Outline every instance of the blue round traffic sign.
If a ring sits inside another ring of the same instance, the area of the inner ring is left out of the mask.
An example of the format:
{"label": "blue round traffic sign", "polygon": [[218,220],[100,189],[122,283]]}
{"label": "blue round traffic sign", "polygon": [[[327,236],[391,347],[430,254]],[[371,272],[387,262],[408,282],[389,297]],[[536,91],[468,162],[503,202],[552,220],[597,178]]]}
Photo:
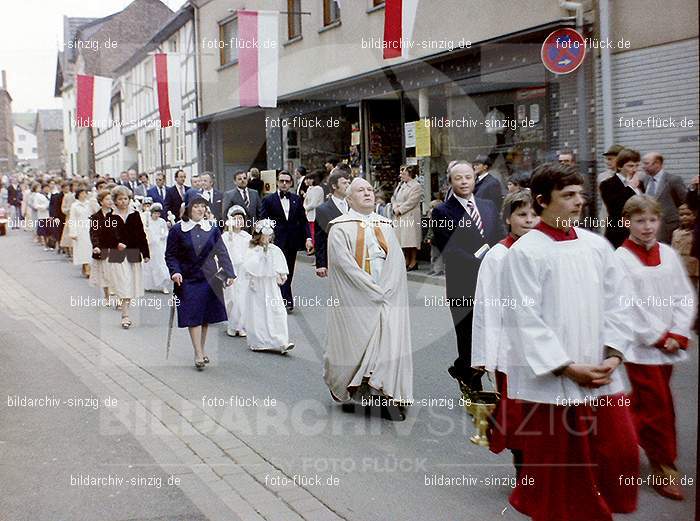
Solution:
{"label": "blue round traffic sign", "polygon": [[556,74],[567,74],[575,70],[580,66],[584,59],[586,50],[586,43],[584,38],[578,31],[568,28],[554,30],[545,40],[542,46],[541,53],[541,58],[544,65],[548,70]]}

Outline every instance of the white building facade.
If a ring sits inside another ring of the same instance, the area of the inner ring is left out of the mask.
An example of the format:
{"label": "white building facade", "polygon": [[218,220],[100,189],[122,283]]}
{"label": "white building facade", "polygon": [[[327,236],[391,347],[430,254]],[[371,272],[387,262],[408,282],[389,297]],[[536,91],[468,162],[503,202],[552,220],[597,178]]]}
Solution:
{"label": "white building facade", "polygon": [[37,146],[37,138],[35,134],[29,130],[15,123],[13,126],[14,138],[15,155],[18,162],[25,162],[31,164],[38,159]]}
{"label": "white building facade", "polygon": [[[148,43],[117,69],[113,84],[111,118],[115,123],[111,128],[104,130],[94,129],[95,139],[95,170],[98,175],[109,175],[117,178],[120,172],[132,168],[141,173],[153,174],[162,171],[166,173],[167,184],[172,184],[176,170],[183,169],[190,176],[197,171],[197,147],[196,124],[188,122],[198,116],[196,89],[194,25],[191,8],[185,7],[179,11]],[[179,103],[180,117],[171,127],[161,128],[158,109],[157,86],[153,54],[161,52],[175,53],[179,64],[180,96],[170,103]]]}

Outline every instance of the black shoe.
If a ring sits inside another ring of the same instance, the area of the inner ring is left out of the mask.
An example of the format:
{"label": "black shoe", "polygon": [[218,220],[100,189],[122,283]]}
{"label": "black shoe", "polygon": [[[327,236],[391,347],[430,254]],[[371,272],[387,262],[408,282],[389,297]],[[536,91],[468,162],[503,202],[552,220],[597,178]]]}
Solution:
{"label": "black shoe", "polygon": [[392,421],[404,421],[406,417],[404,412],[403,407],[395,405],[382,405],[380,408],[380,416],[384,419]]}
{"label": "black shoe", "polygon": [[344,413],[348,413],[353,414],[356,412],[356,404],[352,403],[342,403],[341,405],[341,409]]}

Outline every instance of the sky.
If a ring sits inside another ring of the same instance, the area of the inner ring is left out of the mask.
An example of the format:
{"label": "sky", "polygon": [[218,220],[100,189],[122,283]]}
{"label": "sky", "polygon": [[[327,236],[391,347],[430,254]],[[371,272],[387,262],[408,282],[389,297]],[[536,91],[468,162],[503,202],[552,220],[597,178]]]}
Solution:
{"label": "sky", "polygon": [[[102,17],[120,11],[133,0],[21,0],[12,2],[4,2],[3,13],[0,17],[0,69],[6,71],[8,90],[13,99],[12,104],[13,112],[35,111],[39,109],[61,108],[60,98],[54,98],[54,85],[57,55],[63,44],[63,16],[86,17]],[[160,0],[175,12],[183,3],[183,0]]]}

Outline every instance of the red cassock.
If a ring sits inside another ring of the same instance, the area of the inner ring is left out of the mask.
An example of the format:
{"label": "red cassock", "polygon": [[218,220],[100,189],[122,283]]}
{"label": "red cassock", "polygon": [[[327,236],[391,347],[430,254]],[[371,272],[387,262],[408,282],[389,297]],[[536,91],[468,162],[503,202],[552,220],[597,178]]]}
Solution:
{"label": "red cassock", "polygon": [[516,450],[523,450],[517,439],[517,432],[521,423],[522,413],[522,402],[507,397],[507,375],[499,371],[496,371],[496,385],[501,397],[490,419],[490,428],[488,434],[490,450],[497,455],[505,449]]}
{"label": "red cassock", "polygon": [[537,521],[612,521],[612,513],[627,513],[635,510],[638,490],[636,482],[639,470],[639,456],[636,436],[629,408],[623,402],[624,394],[600,398],[613,402],[600,406],[581,405],[569,407],[551,404],[522,402],[522,422],[517,432],[518,441],[524,449],[521,476],[510,498],[511,504],[519,511]]}
{"label": "red cassock", "polygon": [[[510,250],[506,268],[506,289],[519,303],[528,295],[536,296],[534,306],[521,306],[505,318],[512,345],[507,366],[508,382],[501,382],[513,399],[505,403],[505,412],[497,411],[496,419],[503,417],[506,424],[503,444],[519,448],[522,453],[522,465],[516,487],[510,497],[511,504],[519,511],[537,521],[612,521],[614,513],[629,513],[636,509],[638,488],[639,452],[631,411],[624,394],[620,376],[616,374],[605,390],[579,389],[564,376],[552,374],[556,368],[555,355],[543,351],[543,345],[556,347],[564,354],[558,356],[574,360],[567,348],[579,347],[589,360],[605,355],[603,346],[625,346],[629,334],[623,314],[617,321],[606,320],[617,313],[616,302],[626,279],[605,240],[582,229],[559,230],[540,222],[536,229],[520,239]],[[582,297],[566,308],[566,322],[552,312],[554,303],[580,289]],[[600,316],[592,316],[585,304],[587,298],[601,303]],[[590,329],[562,328],[562,322],[575,324],[585,320]],[[592,273],[602,274],[598,284],[593,283]],[[508,411],[508,407],[514,401],[517,407]],[[509,425],[514,420],[518,426]]]}
{"label": "red cassock", "polygon": [[[671,312],[667,310],[639,308],[644,312],[636,322],[640,324],[650,323],[657,318],[661,326],[657,333],[659,339],[652,345],[640,346],[631,361],[626,361],[625,365],[632,389],[630,395],[632,413],[640,445],[652,463],[674,468],[677,452],[674,405],[670,386],[673,364],[687,358],[681,350],[673,355],[667,354],[662,348],[667,339],[674,338],[684,351],[688,346],[688,338],[693,312],[692,306],[671,306]],[[680,302],[683,295],[693,298],[692,291],[678,256],[670,247],[657,243],[648,249],[627,238],[617,253],[634,278],[651,285],[651,280],[658,280],[657,288],[642,286],[638,293],[655,294],[660,298],[668,296],[661,292],[661,288]],[[671,314],[661,316],[663,311]]]}

